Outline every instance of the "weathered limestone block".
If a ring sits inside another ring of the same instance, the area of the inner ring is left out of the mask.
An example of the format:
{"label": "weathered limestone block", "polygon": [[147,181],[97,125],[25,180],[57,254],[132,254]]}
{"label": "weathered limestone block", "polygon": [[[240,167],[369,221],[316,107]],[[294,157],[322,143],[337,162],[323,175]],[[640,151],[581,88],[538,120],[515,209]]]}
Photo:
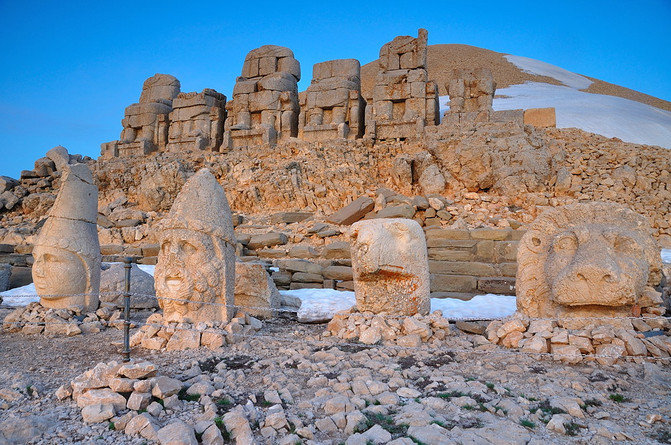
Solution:
{"label": "weathered limestone block", "polygon": [[[101,295],[100,300],[103,302],[112,303],[118,307],[123,307],[124,303],[124,299],[123,294],[125,282],[125,269],[123,264],[119,263],[103,265],[103,269],[101,275],[100,289]],[[132,263],[131,272],[131,308],[140,309],[154,308],[158,307],[158,303],[155,297],[154,278],[149,274],[143,271],[136,265]]]}
{"label": "weathered limestone block", "polygon": [[125,110],[125,115],[122,121],[123,130],[119,140],[101,144],[101,157],[106,158],[145,155],[158,150],[164,150],[168,140],[169,114],[172,110],[172,101],[178,94],[180,90],[180,81],[173,76],[165,74],[157,74],[145,80],[139,102],[128,106]]}
{"label": "weathered limestone block", "polygon": [[297,83],[300,79],[300,65],[289,48],[272,45],[266,45],[249,52],[243,65],[242,76],[238,78],[234,88],[232,100],[226,104],[227,116],[223,141],[220,151],[226,151],[233,148],[266,144],[273,145],[279,140],[284,140],[298,135],[298,122],[299,108]]}
{"label": "weathered limestone block", "polygon": [[313,77],[311,85],[300,96],[299,138],[309,141],[321,141],[338,138],[345,139],[355,139],[363,136],[364,128],[365,101],[361,95],[360,65],[357,59],[340,59],[318,63],[313,66]]}
{"label": "weathered limestone block", "polygon": [[211,89],[205,89],[201,92],[179,93],[172,103],[173,109],[169,116],[170,123],[166,150],[178,152],[199,150],[218,151],[223,139],[224,124],[226,116],[225,106],[226,102],[226,96]]}
{"label": "weathered limestone block", "polygon": [[33,280],[42,305],[48,308],[58,309],[76,307],[85,312],[95,311],[99,304],[99,291],[101,268],[101,258],[96,221],[97,217],[98,191],[89,168],[86,164],[70,164],[64,167],[59,193],[45,223],[36,239],[33,251],[34,263],[32,270]]}
{"label": "weathered limestone block", "polygon": [[522,238],[518,248],[517,303],[518,311],[533,317],[627,316],[640,314],[641,307],[658,304],[643,296],[657,294],[653,289],[661,280],[661,260],[657,243],[651,235],[651,230],[646,218],[618,204],[593,202],[569,205],[549,210],[539,216]]}
{"label": "weathered limestone block", "polygon": [[361,196],[346,206],[337,211],[328,217],[327,221],[335,224],[344,225],[349,225],[363,218],[366,214],[374,209],[375,203],[373,199],[367,196]]}
{"label": "weathered limestone block", "polygon": [[396,314],[401,315],[428,314],[430,307],[429,289],[430,283],[425,237],[420,225],[416,221],[405,219],[376,219],[361,221],[353,224],[351,232],[352,244],[352,263],[357,310],[361,312],[370,311],[374,313]]}
{"label": "weathered limestone block", "polygon": [[225,192],[208,169],[202,169],[186,182],[176,199],[169,213],[159,224],[159,239],[161,248],[155,273],[155,288],[160,307],[164,310],[164,321],[191,322],[209,321],[214,322],[227,322],[234,316],[235,243],[231,214]]}
{"label": "weathered limestone block", "polygon": [[[478,68],[474,70],[454,70],[453,75],[448,87],[448,93],[450,97],[449,109],[448,113],[479,113],[483,112],[487,113],[491,112],[496,85],[491,70],[484,68]],[[488,120],[488,114],[485,119]]]}
{"label": "weathered limestone block", "polygon": [[383,46],[380,51],[379,68],[373,92],[373,101],[366,106],[366,137],[383,139],[419,137],[423,134],[425,126],[439,124],[438,90],[435,82],[427,80],[426,57],[428,32],[424,29],[419,29],[417,38],[401,35]]}
{"label": "weathered limestone block", "polygon": [[556,128],[556,117],[555,108],[533,108],[524,110],[524,124],[531,125],[544,128],[549,127]]}
{"label": "weathered limestone block", "polygon": [[236,262],[235,289],[235,304],[241,311],[258,318],[269,318],[273,316],[273,309],[280,308],[281,298],[279,292],[263,265],[259,263],[254,263]]}

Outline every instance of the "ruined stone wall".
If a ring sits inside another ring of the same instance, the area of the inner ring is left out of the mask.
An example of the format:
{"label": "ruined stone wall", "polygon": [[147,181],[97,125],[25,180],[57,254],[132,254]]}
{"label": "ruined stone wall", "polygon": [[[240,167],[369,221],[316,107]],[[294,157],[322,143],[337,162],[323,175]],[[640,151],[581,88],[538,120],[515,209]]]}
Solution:
{"label": "ruined stone wall", "polygon": [[[467,299],[478,294],[492,293],[510,295],[515,295],[516,254],[518,243],[525,230],[480,228],[476,229],[457,229],[425,228],[431,278],[431,296],[435,298],[449,297]],[[316,288],[334,288],[340,290],[353,290],[352,273],[348,241],[335,241],[315,248],[304,244],[287,247],[288,237],[280,231],[271,235],[252,237],[240,236],[241,240],[246,243],[245,254],[271,261],[279,270],[271,274],[278,288],[287,289]]]}
{"label": "ruined stone wall", "polygon": [[[591,200],[608,201],[623,204],[648,218],[661,243],[671,247],[671,159],[670,150],[659,147],[625,143],[616,138],[609,138],[574,129],[548,129],[543,133],[549,147],[565,153],[564,168],[559,169],[554,187],[554,195],[560,200],[568,197],[578,200]],[[538,203],[542,205],[550,204],[551,198]]]}

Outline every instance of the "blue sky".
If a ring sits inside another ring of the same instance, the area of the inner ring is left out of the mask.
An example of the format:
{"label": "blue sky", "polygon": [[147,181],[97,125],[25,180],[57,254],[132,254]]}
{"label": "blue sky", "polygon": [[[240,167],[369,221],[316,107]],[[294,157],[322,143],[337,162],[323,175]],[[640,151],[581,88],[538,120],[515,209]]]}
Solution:
{"label": "blue sky", "polygon": [[515,2],[459,1],[421,2],[372,1],[368,2],[185,2],[25,1],[0,0],[0,46],[2,54],[0,77],[0,175],[18,176],[22,169],[33,169],[33,162],[53,146],[63,145],[72,152],[98,157],[100,143],[119,138],[124,107],[137,101],[144,79],[158,72],[177,76],[184,92],[213,88],[229,97],[247,51],[267,43],[291,47],[302,66],[301,90],[309,85],[313,63],[338,58],[357,58],[364,64],[377,58],[380,46],[397,35],[415,35],[418,27],[429,29],[429,44],[461,43],[538,59],[573,71],[671,100],[671,0],[609,1],[562,1],[546,2],[519,0]]}

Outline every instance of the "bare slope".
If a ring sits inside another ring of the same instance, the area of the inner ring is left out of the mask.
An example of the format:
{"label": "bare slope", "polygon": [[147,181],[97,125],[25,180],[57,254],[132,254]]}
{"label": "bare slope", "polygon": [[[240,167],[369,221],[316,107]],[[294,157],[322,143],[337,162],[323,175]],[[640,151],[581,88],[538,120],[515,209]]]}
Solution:
{"label": "bare slope", "polygon": [[[446,86],[454,69],[485,67],[491,69],[497,84],[497,88],[504,88],[512,85],[521,84],[527,81],[542,82],[557,85],[562,84],[554,78],[526,73],[505,59],[505,54],[472,46],[460,44],[438,44],[428,46],[428,64],[429,78],[437,82],[439,89],[440,95],[447,95]],[[616,96],[647,104],[664,110],[671,111],[671,102],[593,78],[588,78],[594,82],[586,91],[592,93]],[[377,59],[363,66],[361,72],[363,93],[366,98],[370,97],[377,70]]]}

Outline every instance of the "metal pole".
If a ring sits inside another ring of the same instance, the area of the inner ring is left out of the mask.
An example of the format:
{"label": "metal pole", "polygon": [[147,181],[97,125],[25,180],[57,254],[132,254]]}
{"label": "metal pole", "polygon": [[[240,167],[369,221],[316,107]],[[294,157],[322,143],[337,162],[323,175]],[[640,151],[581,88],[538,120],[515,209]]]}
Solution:
{"label": "metal pole", "polygon": [[130,257],[126,257],[124,260],[125,275],[124,302],[124,341],[123,343],[124,347],[122,351],[123,358],[123,362],[130,362],[130,347],[129,343],[130,331],[130,284],[132,261],[134,260]]}

